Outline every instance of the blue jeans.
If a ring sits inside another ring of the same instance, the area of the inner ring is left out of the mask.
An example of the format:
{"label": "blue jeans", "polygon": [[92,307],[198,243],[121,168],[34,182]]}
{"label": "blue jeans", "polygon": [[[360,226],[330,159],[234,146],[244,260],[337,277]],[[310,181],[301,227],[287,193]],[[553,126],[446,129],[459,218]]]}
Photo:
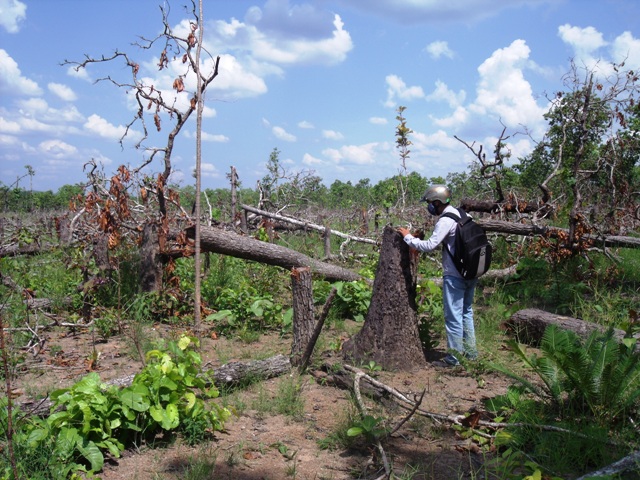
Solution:
{"label": "blue jeans", "polygon": [[443,299],[444,307],[445,327],[447,338],[447,346],[450,351],[458,352],[463,355],[472,359],[477,357],[477,353],[472,306],[477,279],[469,280],[453,276],[444,276],[443,281]]}

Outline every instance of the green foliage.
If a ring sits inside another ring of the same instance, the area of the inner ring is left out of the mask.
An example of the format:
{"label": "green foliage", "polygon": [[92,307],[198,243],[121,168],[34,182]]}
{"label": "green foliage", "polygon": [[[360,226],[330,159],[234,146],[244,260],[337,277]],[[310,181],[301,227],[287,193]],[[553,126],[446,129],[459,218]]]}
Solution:
{"label": "green foliage", "polygon": [[333,302],[332,308],[340,318],[349,318],[358,321],[363,321],[370,304],[372,291],[370,286],[366,282],[362,281],[343,282],[339,281],[331,285],[336,288],[336,295]]}
{"label": "green foliage", "polygon": [[[169,342],[166,352],[155,350],[148,352],[146,367],[135,376],[131,385],[123,389],[103,384],[96,373],[90,373],[71,387],[54,391],[50,397],[53,403],[50,416],[45,419],[33,418],[20,424],[20,428],[15,435],[15,442],[19,450],[25,451],[25,458],[33,457],[38,452],[47,452],[47,461],[33,461],[40,471],[44,469],[43,478],[67,478],[75,472],[98,472],[103,468],[105,451],[117,458],[127,446],[163,431],[184,431],[188,442],[198,441],[208,429],[220,431],[230,412],[216,404],[206,405],[204,399],[216,398],[219,394],[205,373],[200,370],[201,359],[194,349],[197,345],[197,340],[183,335],[177,342]],[[30,468],[21,461],[21,470]],[[6,417],[6,407],[1,410]]]}
{"label": "green foliage", "polygon": [[640,354],[634,351],[636,339],[628,339],[620,343],[615,339],[613,329],[609,329],[606,333],[594,332],[583,343],[575,333],[551,325],[545,330],[540,347],[542,353],[540,357],[534,355],[528,356],[520,344],[514,341],[509,343],[510,347],[543,382],[543,387],[538,387],[525,379],[516,376],[517,380],[541,398],[548,399],[560,414],[581,415],[588,412],[600,425],[611,425],[624,421],[629,415],[638,411],[640,395]]}
{"label": "green foliage", "polygon": [[442,294],[441,288],[429,279],[425,279],[417,285],[418,323],[418,329],[420,341],[424,352],[434,349],[438,345],[441,334],[443,324],[442,320],[444,313]]}
{"label": "green foliage", "polygon": [[388,429],[383,426],[383,418],[379,418],[368,415],[364,415],[361,419],[356,422],[352,427],[347,430],[347,436],[354,437],[361,435],[363,435],[368,442],[372,442],[387,434]]}
{"label": "green foliage", "polygon": [[[517,381],[517,385],[510,387],[507,393],[488,402],[488,408],[513,424],[520,424],[517,428],[501,431],[496,437],[496,445],[510,447],[527,454],[528,459],[544,466],[545,470],[563,473],[575,473],[603,466],[622,456],[626,450],[624,446],[612,447],[609,441],[610,432],[616,431],[620,439],[628,438],[633,443],[636,434],[634,425],[629,423],[629,418],[635,418],[640,410],[640,354],[635,351],[635,339],[615,340],[612,328],[604,333],[595,331],[584,341],[574,333],[551,326],[545,330],[540,346],[540,355],[528,355],[520,344],[512,341],[509,346],[539,380],[515,373],[507,367],[493,366]],[[552,425],[557,429],[541,431],[538,425]]]}

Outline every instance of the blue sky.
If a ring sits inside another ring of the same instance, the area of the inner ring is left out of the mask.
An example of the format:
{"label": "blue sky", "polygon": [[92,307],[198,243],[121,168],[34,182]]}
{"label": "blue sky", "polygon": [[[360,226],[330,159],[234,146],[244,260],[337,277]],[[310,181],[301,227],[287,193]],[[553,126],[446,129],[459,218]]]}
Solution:
{"label": "blue sky", "polygon": [[[515,158],[528,153],[545,129],[546,95],[561,89],[572,58],[578,66],[599,67],[605,74],[611,63],[626,59],[627,68],[640,69],[640,2],[633,0],[205,0],[204,47],[221,58],[219,75],[207,92],[203,133],[202,188],[226,187],[230,166],[236,166],[243,186],[252,187],[266,173],[265,165],[273,148],[277,148],[287,172],[311,171],[329,185],[336,180],[356,182],[368,177],[372,184],[399,173],[401,163],[395,146],[396,108],[403,105],[408,126],[414,131],[407,169],[429,177],[464,171],[474,157],[454,136],[491,149],[504,124],[512,135],[527,128],[531,135],[513,135],[509,145]],[[134,106],[126,90],[95,80],[108,74],[121,81],[131,80],[124,64],[92,65],[80,74],[60,63],[111,54],[117,49],[128,54],[142,66],[139,73],[168,95],[179,64],[158,72],[158,51],[141,50],[131,44],[141,37],[154,38],[161,28],[160,0],[0,0],[0,182],[9,186],[31,166],[35,170],[33,189],[56,191],[60,186],[86,181],[83,165],[94,158],[110,177],[120,164],[139,165],[147,154],[132,147],[142,132],[136,125],[121,149],[119,140],[134,114]],[[195,115],[175,143],[173,183],[192,184],[195,161]],[[185,29],[184,0],[171,0],[169,22],[177,32]],[[148,147],[165,146],[167,128],[144,143]],[[150,166],[150,172],[162,171],[160,160]],[[28,178],[19,185],[29,188]]]}

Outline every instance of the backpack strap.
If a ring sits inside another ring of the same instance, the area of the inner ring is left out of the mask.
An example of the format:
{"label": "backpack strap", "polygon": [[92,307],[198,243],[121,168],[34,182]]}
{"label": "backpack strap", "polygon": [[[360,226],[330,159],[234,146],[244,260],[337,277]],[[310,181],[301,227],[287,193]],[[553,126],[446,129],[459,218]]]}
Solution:
{"label": "backpack strap", "polygon": [[[460,208],[453,207],[459,212],[459,216],[457,216],[451,212],[442,213],[441,217],[446,217],[451,219],[455,221],[458,226],[460,226],[464,223],[465,217],[469,216]],[[448,253],[452,260],[454,260],[453,255],[448,247],[443,243],[443,250]]]}

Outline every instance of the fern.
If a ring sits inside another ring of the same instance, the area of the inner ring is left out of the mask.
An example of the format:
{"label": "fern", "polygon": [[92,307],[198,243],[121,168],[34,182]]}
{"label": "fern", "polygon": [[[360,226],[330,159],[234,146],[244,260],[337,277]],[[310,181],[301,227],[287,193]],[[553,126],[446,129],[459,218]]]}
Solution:
{"label": "fern", "polygon": [[496,368],[508,375],[541,399],[548,401],[557,408],[557,413],[562,414],[565,406],[570,414],[589,414],[602,424],[619,421],[622,417],[622,413],[638,410],[640,395],[640,354],[633,349],[634,345],[617,342],[612,328],[605,332],[594,332],[584,341],[576,334],[553,325],[545,330],[540,344],[541,356],[534,355],[528,356],[519,343],[509,342],[510,347],[539,378],[544,386],[538,387],[532,382],[503,368]]}

